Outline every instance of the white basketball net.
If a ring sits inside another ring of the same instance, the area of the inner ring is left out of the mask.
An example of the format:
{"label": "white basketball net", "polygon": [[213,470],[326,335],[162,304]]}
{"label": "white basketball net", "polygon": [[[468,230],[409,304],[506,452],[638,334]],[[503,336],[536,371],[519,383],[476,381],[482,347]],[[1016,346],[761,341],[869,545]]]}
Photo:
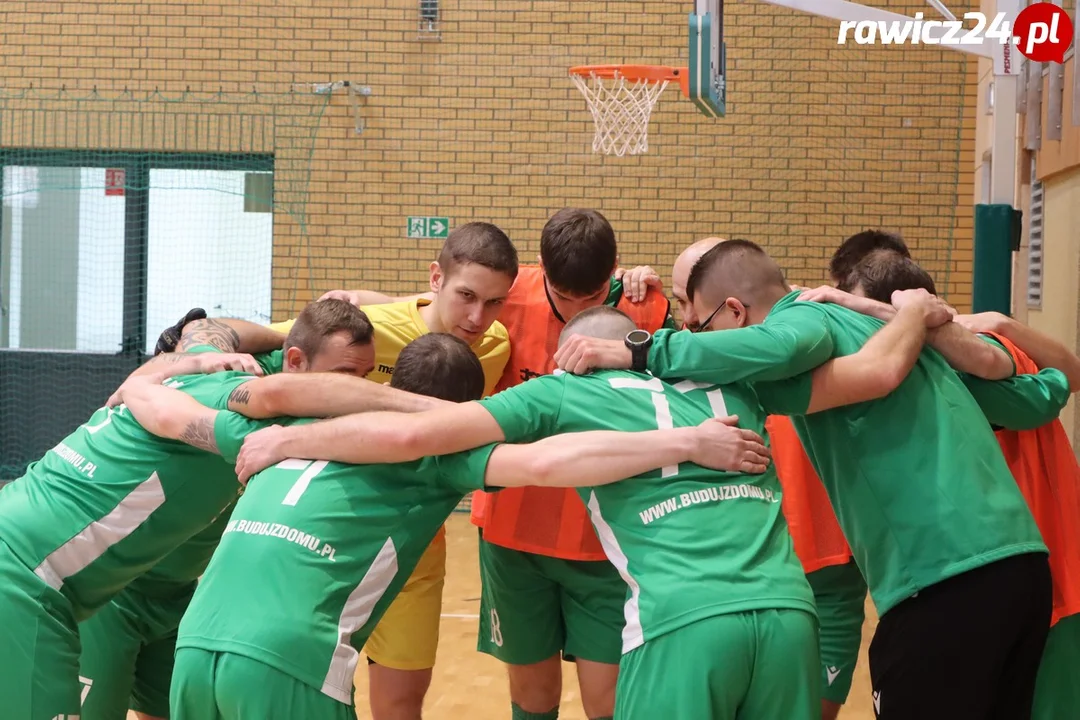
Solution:
{"label": "white basketball net", "polygon": [[618,74],[613,78],[602,78],[591,73],[587,78],[573,73],[570,77],[585,97],[594,121],[595,131],[592,151],[617,156],[644,154],[648,151],[648,126],[652,110],[670,81],[630,81]]}

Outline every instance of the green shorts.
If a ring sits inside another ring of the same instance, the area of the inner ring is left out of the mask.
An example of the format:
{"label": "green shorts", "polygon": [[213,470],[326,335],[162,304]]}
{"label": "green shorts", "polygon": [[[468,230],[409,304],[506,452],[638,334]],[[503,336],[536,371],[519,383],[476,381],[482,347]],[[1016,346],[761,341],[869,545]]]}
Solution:
{"label": "green shorts", "polygon": [[24,720],[52,720],[58,716],[78,717],[85,684],[80,682],[79,669],[80,644],[77,626],[68,600],[45,583],[17,558],[7,545],[0,541],[0,675],[0,700],[3,717]]}
{"label": "green shorts", "polygon": [[816,618],[809,612],[787,609],[740,612],[709,617],[648,641],[624,655],[620,665],[616,691],[615,720],[639,720],[645,718],[707,718],[711,720],[821,720],[820,684],[816,667],[819,653]]}
{"label": "green shorts", "polygon": [[127,709],[131,709],[154,717],[167,718],[169,714],[169,691],[173,669],[177,628],[195,589],[194,582],[172,598],[151,598],[131,588],[124,590],[100,611],[78,626],[83,648],[80,660],[80,674],[94,683],[82,707],[82,720],[112,720],[125,717]]}
{"label": "green shorts", "polygon": [[170,702],[171,720],[356,720],[356,709],[322,694],[319,690],[265,664],[238,654],[217,652],[182,646],[176,653]]}
{"label": "green shorts", "polygon": [[845,703],[849,694],[861,644],[867,586],[854,560],[845,564],[822,568],[806,576],[814,593],[820,628],[820,661],[823,699],[841,705]]}
{"label": "green shorts", "polygon": [[1080,614],[1075,614],[1062,619],[1050,629],[1037,678],[1032,720],[1063,720],[1075,718],[1080,707],[1080,683],[1076,682],[1080,674]]}
{"label": "green shorts", "polygon": [[478,650],[509,664],[524,665],[540,662],[560,653],[569,661],[576,659],[612,664],[620,662],[624,621],[623,607],[627,596],[627,585],[608,561],[571,561],[523,552],[487,543],[481,537],[479,553],[482,588],[478,644]]}

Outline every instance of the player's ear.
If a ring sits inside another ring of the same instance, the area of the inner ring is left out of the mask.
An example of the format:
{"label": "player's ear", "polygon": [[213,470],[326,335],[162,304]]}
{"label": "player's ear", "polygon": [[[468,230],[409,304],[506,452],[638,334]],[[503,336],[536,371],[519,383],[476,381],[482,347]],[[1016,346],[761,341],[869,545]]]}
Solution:
{"label": "player's ear", "polygon": [[429,283],[431,291],[437,293],[440,291],[443,278],[443,272],[441,266],[437,261],[433,261],[429,267]]}
{"label": "player's ear", "polygon": [[746,306],[737,298],[729,297],[726,302],[736,323],[736,327],[740,328],[747,327],[749,323],[748,315]]}
{"label": "player's ear", "polygon": [[303,372],[307,370],[308,364],[304,353],[298,347],[292,346],[285,349],[284,364],[284,369],[288,372]]}

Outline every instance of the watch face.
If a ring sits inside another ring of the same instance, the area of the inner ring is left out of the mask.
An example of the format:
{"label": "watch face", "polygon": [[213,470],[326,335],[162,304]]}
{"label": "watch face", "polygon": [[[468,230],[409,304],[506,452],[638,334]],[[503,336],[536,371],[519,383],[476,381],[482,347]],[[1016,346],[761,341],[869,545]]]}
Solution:
{"label": "watch face", "polygon": [[650,335],[646,330],[637,329],[627,334],[626,341],[631,344],[638,345],[646,343],[650,339]]}

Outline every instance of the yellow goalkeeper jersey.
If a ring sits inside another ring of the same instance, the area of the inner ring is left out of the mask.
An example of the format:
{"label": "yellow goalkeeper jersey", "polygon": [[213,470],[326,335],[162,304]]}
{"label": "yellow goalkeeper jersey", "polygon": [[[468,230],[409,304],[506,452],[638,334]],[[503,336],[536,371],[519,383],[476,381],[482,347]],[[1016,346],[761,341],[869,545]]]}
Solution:
{"label": "yellow goalkeeper jersey", "polygon": [[[430,332],[419,311],[420,307],[430,304],[429,300],[419,299],[393,303],[365,306],[361,308],[373,324],[376,354],[374,370],[366,377],[370,380],[382,383],[389,382],[399,353],[412,341]],[[509,359],[510,343],[507,331],[501,323],[496,322],[471,346],[481,363],[485,377],[485,397],[492,394]],[[286,335],[291,329],[295,319],[269,325],[270,329]]]}

